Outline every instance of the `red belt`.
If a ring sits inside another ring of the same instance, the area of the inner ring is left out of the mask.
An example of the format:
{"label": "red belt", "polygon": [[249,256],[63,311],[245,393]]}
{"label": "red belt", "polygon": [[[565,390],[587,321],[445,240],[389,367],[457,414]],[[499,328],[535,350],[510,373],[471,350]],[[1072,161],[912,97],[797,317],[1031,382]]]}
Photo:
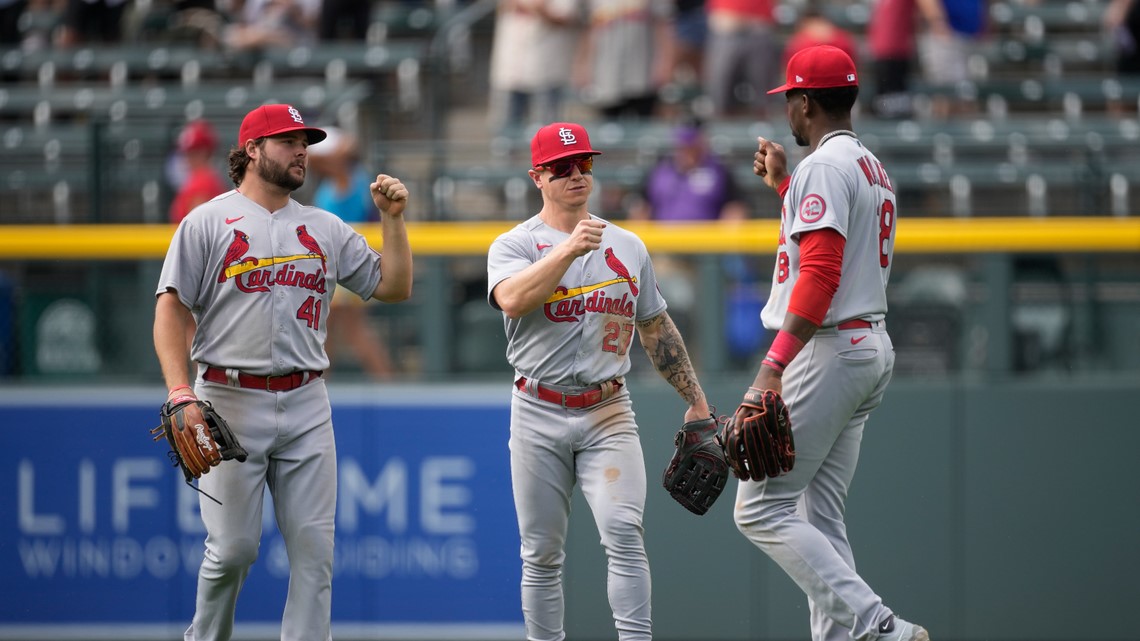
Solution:
{"label": "red belt", "polygon": [[[538,399],[562,406],[567,408],[576,409],[586,408],[597,404],[610,397],[624,385],[619,378],[607,382],[612,384],[612,392],[607,395],[601,387],[574,394],[569,394],[538,385],[535,386],[536,394]],[[526,392],[527,379],[521,376],[516,382],[516,387],[520,390]]]}
{"label": "red belt", "polygon": [[869,329],[874,326],[872,322],[860,319],[852,319],[838,324],[837,327],[840,330],[865,329]]}
{"label": "red belt", "polygon": [[[322,376],[323,371],[300,371],[280,376],[263,376],[253,375],[242,372],[237,372],[236,379],[237,386],[244,388],[278,392],[292,390],[302,386]],[[232,385],[226,370],[208,365],[203,374],[203,379],[210,382]]]}

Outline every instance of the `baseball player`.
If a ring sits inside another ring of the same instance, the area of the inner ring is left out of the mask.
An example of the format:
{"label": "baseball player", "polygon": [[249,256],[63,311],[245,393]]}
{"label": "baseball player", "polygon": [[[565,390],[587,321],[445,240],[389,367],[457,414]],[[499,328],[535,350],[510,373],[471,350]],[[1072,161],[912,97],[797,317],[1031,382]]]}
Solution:
{"label": "baseball player", "polygon": [[685,421],[706,418],[711,414],[680,334],[667,313],[645,245],[637,236],[587,212],[587,201],[593,189],[594,150],[583,126],[572,123],[555,123],[540,128],[531,141],[532,169],[527,173],[543,196],[541,212],[497,238],[488,252],[488,301],[503,313],[509,363],[514,369],[509,440],[513,490],[521,541],[523,610],[528,640],[559,641],[565,638],[562,569],[572,490],[578,482],[595,518],[608,561],[608,596],[620,640],[627,641],[651,639],[650,576],[642,526],[646,487],[645,466],[630,396],[623,377],[630,369],[629,347],[636,333],[653,364],[686,402]]}
{"label": "baseball player", "polygon": [[885,326],[887,303],[885,291],[891,269],[896,228],[896,197],[887,171],[851,130],[851,111],[858,94],[857,72],[851,58],[839,48],[818,45],[796,53],[787,63],[787,83],[768,93],[785,93],[787,119],[796,142],[811,151],[790,176],[783,146],[760,138],[753,171],[782,195],[781,228],[770,297],[762,312],[763,326],[777,333],[752,385],[754,389],[781,392],[788,407],[797,451],[794,468],[785,475],[761,481],[739,483],[734,517],[740,531],[784,569],[808,596],[813,641],[885,640],[896,641],[928,641],[928,631],[896,616],[857,573],[844,522],[845,500],[856,467],[863,430],[870,413],[879,405],[892,373],[895,352]]}
{"label": "baseball player", "polygon": [[[291,566],[289,589],[282,622],[281,641],[322,641],[330,639],[331,586],[337,474],[330,405],[322,373],[329,363],[324,347],[330,300],[338,283],[365,299],[395,302],[409,298],[412,286],[412,259],[403,219],[409,193],[399,179],[381,174],[370,187],[381,216],[384,256],[369,247],[364,237],[332,213],[298,204],[290,195],[305,181],[308,145],[324,139],[325,131],[306,126],[299,111],[286,104],[260,106],[244,116],[236,146],[229,154],[230,176],[236,188],[194,209],[175,231],[158,283],[154,336],[155,348],[171,398],[189,395],[210,401],[250,453],[245,463],[225,462],[200,479],[200,488],[220,501],[200,500],[201,515],[207,531],[204,557],[199,573],[195,616],[185,634],[185,641],[224,641],[231,638],[237,596],[257,553],[261,534],[263,488],[268,486]],[[191,349],[185,344],[185,327],[197,323]],[[187,365],[191,358],[197,365],[196,380],[190,377]]]}

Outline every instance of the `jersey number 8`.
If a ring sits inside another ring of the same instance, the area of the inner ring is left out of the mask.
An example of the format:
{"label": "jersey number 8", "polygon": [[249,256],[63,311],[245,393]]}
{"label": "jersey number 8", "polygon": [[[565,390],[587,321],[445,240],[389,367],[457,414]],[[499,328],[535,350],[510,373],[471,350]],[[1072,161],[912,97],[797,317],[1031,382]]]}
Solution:
{"label": "jersey number 8", "polygon": [[[895,223],[895,214],[894,203],[889,200],[884,200],[880,208],[879,217],[879,232],[878,236],[879,260],[881,268],[889,267],[890,262],[889,245],[893,228]],[[777,256],[777,283],[784,283],[789,276],[789,266],[790,260],[786,251],[780,251]]]}
{"label": "jersey number 8", "polygon": [[888,268],[890,259],[889,246],[891,235],[895,222],[895,214],[894,203],[889,200],[885,200],[882,204],[880,209],[879,240],[879,259],[881,268]]}

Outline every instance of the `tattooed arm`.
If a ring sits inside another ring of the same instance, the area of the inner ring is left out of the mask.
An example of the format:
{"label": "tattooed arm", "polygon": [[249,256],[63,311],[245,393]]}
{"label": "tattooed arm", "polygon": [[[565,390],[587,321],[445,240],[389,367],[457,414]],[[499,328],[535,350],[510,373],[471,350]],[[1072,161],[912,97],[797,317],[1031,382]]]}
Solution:
{"label": "tattooed arm", "polygon": [[698,381],[681,335],[666,311],[654,317],[638,323],[638,333],[642,344],[655,368],[676,390],[689,407],[685,415],[685,421],[707,418],[710,414],[706,397]]}

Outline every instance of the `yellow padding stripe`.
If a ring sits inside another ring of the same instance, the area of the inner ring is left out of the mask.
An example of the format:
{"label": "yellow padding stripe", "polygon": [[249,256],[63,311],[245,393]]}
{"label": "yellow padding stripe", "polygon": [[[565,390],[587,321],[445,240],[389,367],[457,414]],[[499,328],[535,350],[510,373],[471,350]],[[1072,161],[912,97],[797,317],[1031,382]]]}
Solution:
{"label": "yellow padding stripe", "polygon": [[[899,221],[896,252],[903,253],[1056,252],[1140,252],[1140,218],[1104,217],[913,219],[903,218]],[[0,225],[0,260],[30,259],[37,260],[159,259],[165,256],[174,227],[167,225],[107,225]],[[739,222],[686,223],[618,222],[640,236],[652,252],[703,254],[773,254],[780,229],[774,219]],[[483,256],[492,241],[517,223],[498,221],[471,223],[408,223],[408,235],[415,254],[423,256]],[[382,249],[379,223],[358,226],[375,248]]]}

